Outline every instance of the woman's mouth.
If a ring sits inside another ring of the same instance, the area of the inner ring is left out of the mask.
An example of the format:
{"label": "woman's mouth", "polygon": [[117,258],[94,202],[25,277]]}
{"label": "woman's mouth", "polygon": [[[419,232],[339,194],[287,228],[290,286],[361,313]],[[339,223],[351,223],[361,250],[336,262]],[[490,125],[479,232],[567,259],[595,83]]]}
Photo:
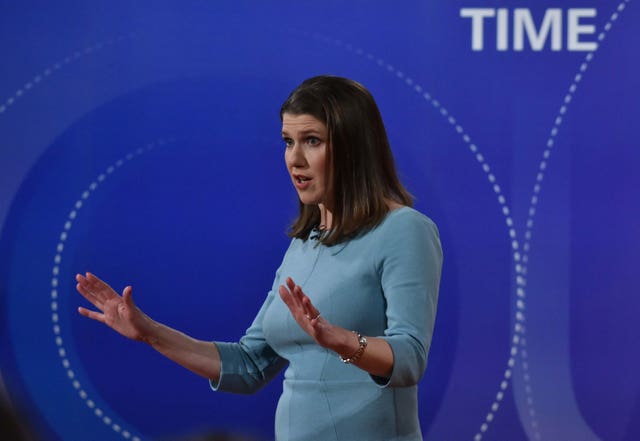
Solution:
{"label": "woman's mouth", "polygon": [[301,190],[302,190],[306,189],[310,184],[310,182],[312,178],[306,176],[300,175],[293,175],[295,187]]}

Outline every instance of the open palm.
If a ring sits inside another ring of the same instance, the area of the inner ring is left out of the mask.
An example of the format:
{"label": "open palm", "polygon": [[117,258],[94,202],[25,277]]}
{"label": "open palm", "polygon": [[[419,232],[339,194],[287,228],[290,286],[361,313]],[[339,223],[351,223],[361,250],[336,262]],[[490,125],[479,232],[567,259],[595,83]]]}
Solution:
{"label": "open palm", "polygon": [[338,333],[344,329],[333,325],[323,318],[318,310],[312,303],[308,296],[304,294],[301,287],[297,285],[290,277],[286,279],[286,288],[283,284],[279,288],[279,294],[289,309],[294,319],[303,330],[307,333],[321,346],[328,348],[333,348],[342,341]]}
{"label": "open palm", "polygon": [[100,311],[93,311],[83,307],[77,308],[80,314],[105,324],[124,336],[134,340],[145,340],[149,334],[149,330],[152,325],[152,320],[135,305],[132,295],[132,289],[129,285],[124,289],[122,297],[106,283],[91,273],[83,275],[77,273],[76,278],[77,284],[75,289]]}

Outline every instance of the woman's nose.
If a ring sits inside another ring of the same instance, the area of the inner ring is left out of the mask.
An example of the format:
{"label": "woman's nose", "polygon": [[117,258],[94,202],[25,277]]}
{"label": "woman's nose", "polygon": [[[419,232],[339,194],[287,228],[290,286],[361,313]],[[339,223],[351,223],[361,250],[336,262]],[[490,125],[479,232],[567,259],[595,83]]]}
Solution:
{"label": "woman's nose", "polygon": [[299,167],[306,165],[306,159],[303,151],[299,143],[294,143],[287,151],[286,157],[286,161],[290,167],[294,166]]}

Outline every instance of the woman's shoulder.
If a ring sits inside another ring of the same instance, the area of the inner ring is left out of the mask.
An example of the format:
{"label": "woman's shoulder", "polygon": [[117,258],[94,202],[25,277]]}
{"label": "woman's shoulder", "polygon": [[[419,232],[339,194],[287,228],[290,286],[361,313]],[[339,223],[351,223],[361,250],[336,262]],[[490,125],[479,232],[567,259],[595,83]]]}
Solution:
{"label": "woman's shoulder", "polygon": [[421,262],[427,261],[439,263],[442,259],[442,250],[438,228],[432,219],[412,207],[403,206],[390,211],[378,227],[373,232],[370,243],[374,247],[370,250],[379,262],[383,262],[389,259],[400,259],[404,261],[409,258]]}
{"label": "woman's shoulder", "polygon": [[399,206],[388,213],[377,229],[382,234],[397,234],[403,232],[409,234],[425,230],[430,231],[438,235],[438,230],[434,221],[423,213],[409,206]]}

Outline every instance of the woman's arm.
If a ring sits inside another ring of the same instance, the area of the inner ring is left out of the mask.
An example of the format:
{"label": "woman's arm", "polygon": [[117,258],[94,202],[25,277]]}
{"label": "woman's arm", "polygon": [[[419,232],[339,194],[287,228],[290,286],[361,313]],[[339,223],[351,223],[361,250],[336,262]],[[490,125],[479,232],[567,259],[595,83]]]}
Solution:
{"label": "woman's arm", "polygon": [[373,379],[380,385],[392,387],[413,385],[419,382],[426,368],[435,324],[439,287],[442,265],[442,250],[437,228],[433,222],[425,216],[414,210],[405,210],[394,217],[392,222],[387,222],[378,244],[381,254],[379,269],[381,284],[386,305],[386,328],[382,337],[392,349],[395,361],[391,377]]}
{"label": "woman's arm", "polygon": [[[442,253],[438,231],[432,221],[417,212],[412,211],[402,216],[397,216],[392,223],[386,224],[383,239],[377,246],[381,251],[380,275],[386,306],[387,327],[383,336],[367,337],[367,347],[353,364],[370,373],[375,381],[382,386],[407,386],[417,384],[425,370],[434,326],[442,262]],[[285,285],[279,288],[280,296],[287,305],[297,323],[320,345],[336,352],[343,358],[350,358],[360,347],[356,334],[326,321],[299,287],[290,277]]]}
{"label": "woman's arm", "polygon": [[80,314],[105,324],[127,338],[146,343],[168,358],[197,374],[217,382],[220,375],[221,364],[219,352],[214,343],[195,339],[181,332],[153,320],[135,305],[132,295],[132,287],[126,286],[121,297],[110,286],[91,273],[85,275],[76,275],[77,284],[76,289],[82,295],[100,311],[94,311],[81,307],[77,308]]}
{"label": "woman's arm", "polygon": [[[349,358],[359,349],[360,345],[356,334],[341,327],[333,325],[323,318],[307,296],[303,293],[301,288],[291,278],[287,278],[287,287],[281,286],[279,290],[280,296],[287,305],[297,323],[321,346],[334,351],[343,358]],[[358,359],[353,364],[375,376],[384,377],[390,377],[394,363],[393,353],[389,344],[383,338],[367,337],[367,347]]]}

